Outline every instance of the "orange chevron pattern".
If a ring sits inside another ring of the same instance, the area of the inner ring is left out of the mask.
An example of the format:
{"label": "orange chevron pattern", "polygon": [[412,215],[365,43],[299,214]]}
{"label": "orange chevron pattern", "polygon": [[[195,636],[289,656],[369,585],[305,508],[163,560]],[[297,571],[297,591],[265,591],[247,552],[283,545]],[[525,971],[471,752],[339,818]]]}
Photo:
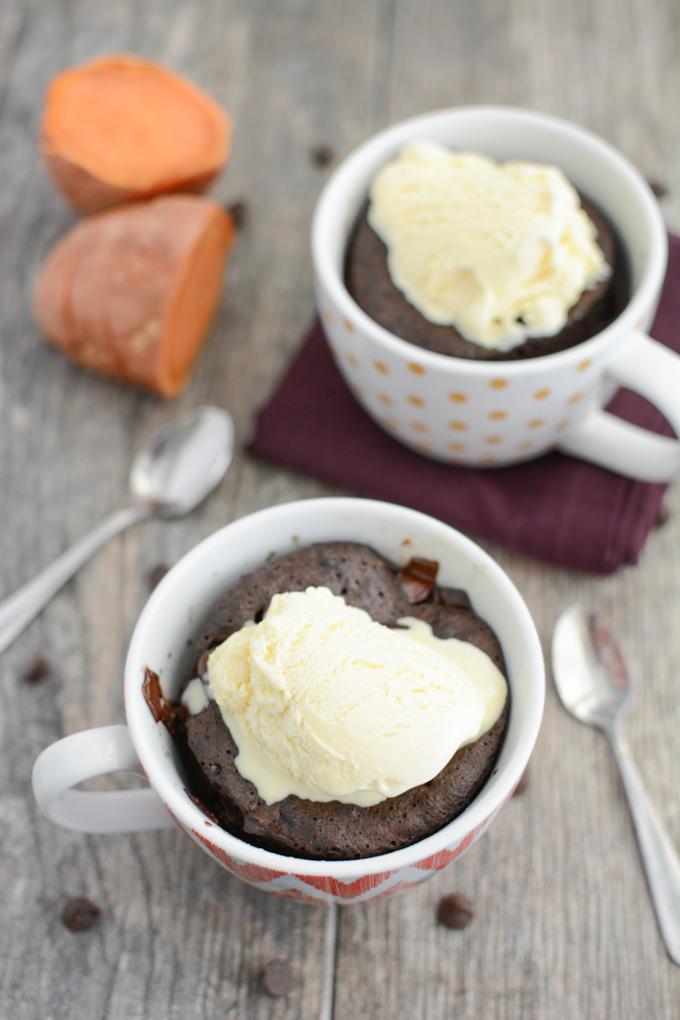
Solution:
{"label": "orange chevron pattern", "polygon": [[[303,875],[243,862],[233,857],[202,833],[193,828],[190,833],[214,859],[232,874],[249,884],[273,892],[282,897],[308,903],[350,903],[355,900],[382,899],[399,893],[420,883],[461,855],[484,830],[491,819],[484,821],[464,837],[455,847],[442,850],[419,861],[400,869],[365,875],[351,882],[344,882],[331,876]],[[393,876],[403,875],[403,879],[383,887]]]}
{"label": "orange chevron pattern", "polygon": [[346,883],[331,877],[323,876],[314,876],[296,875],[295,877],[306,884],[335,897],[345,900],[352,899],[380,886],[396,872],[390,871],[364,876],[350,883]]}

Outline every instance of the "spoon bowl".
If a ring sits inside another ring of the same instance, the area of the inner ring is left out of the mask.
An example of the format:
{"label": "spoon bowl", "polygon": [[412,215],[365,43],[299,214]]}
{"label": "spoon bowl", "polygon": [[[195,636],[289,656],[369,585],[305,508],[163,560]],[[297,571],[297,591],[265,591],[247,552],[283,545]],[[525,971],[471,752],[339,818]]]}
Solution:
{"label": "spoon bowl", "polygon": [[223,478],[233,456],[234,432],[232,420],[228,413],[217,407],[205,406],[186,411],[163,426],[149,437],[135,458],[130,473],[130,491],[135,501],[149,508],[154,515],[171,518],[185,515],[199,505]]}
{"label": "spoon bowl", "polygon": [[631,687],[628,671],[620,651],[609,630],[594,613],[584,611],[578,606],[572,606],[561,615],[555,627],[552,645],[553,674],[557,692],[564,707],[582,723],[606,730],[613,726],[618,715],[630,699]]}

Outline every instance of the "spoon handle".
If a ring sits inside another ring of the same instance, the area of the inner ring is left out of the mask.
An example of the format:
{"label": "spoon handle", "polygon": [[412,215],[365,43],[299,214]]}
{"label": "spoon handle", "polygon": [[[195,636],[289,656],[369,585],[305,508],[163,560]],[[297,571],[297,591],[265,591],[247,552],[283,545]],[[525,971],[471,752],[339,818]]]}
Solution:
{"label": "spoon handle", "polygon": [[106,541],[129,526],[150,516],[149,508],[141,504],[131,505],[116,512],[77,541],[51,564],[30,581],[0,602],[0,654],[5,651],[59,590],[93,554]]}
{"label": "spoon handle", "polygon": [[610,741],[619,767],[634,823],[639,846],[659,926],[668,954],[675,964],[680,965],[680,860],[668,835],[655,809],[650,801],[626,741],[615,730],[609,733]]}

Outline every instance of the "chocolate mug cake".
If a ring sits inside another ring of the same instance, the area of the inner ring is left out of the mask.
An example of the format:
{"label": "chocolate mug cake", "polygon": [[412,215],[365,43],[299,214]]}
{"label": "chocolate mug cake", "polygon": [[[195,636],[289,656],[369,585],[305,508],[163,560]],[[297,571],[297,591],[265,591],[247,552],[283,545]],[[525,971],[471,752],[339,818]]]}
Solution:
{"label": "chocolate mug cake", "polygon": [[[630,297],[625,256],[615,230],[600,209],[575,190],[558,168],[528,163],[497,163],[476,154],[454,153],[434,143],[411,143],[375,176],[369,199],[359,215],[345,251],[345,284],[350,295],[368,316],[393,334],[424,349],[459,358],[498,361],[531,358],[570,348],[600,332],[619,315]],[[451,308],[450,296],[458,290],[457,307]],[[469,311],[482,308],[484,314],[470,317]]]}
{"label": "chocolate mug cake", "polygon": [[476,614],[465,592],[436,585],[437,563],[416,559],[400,570],[370,547],[350,542],[325,542],[296,550],[247,574],[225,594],[201,630],[178,703],[164,704],[156,678],[148,675],[145,690],[151,710],[169,725],[179,751],[191,795],[218,824],[247,842],[285,854],[316,859],[353,859],[377,855],[414,843],[447,824],[472,801],[492,772],[503,741],[509,713],[509,699],[502,648],[490,627]]}

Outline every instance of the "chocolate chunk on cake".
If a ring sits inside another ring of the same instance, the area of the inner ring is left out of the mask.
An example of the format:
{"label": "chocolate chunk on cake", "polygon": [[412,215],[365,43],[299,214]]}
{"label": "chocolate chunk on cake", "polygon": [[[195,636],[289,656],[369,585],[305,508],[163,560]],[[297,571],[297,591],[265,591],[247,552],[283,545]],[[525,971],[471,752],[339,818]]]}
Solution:
{"label": "chocolate chunk on cake", "polygon": [[[432,780],[366,807],[337,800],[316,801],[290,794],[270,804],[264,801],[253,783],[242,775],[235,762],[240,751],[216,701],[212,700],[193,714],[179,712],[176,738],[191,791],[228,831],[253,844],[298,857],[322,859],[353,859],[385,853],[419,840],[445,826],[470,803],[492,773],[503,739],[509,712],[508,699],[497,721],[474,742],[461,747]],[[218,646],[249,623],[262,621],[275,595],[325,587],[349,605],[365,610],[375,622],[391,627],[406,616],[427,622],[437,638],[455,637],[484,651],[504,675],[505,669],[501,646],[489,626],[476,614],[462,591],[432,585],[422,601],[413,602],[412,578],[369,547],[349,542],[328,542],[307,547],[267,563],[240,579],[226,594],[205,623],[196,642],[196,661],[205,667],[205,652]],[[197,665],[186,680],[188,684],[199,670]]]}

